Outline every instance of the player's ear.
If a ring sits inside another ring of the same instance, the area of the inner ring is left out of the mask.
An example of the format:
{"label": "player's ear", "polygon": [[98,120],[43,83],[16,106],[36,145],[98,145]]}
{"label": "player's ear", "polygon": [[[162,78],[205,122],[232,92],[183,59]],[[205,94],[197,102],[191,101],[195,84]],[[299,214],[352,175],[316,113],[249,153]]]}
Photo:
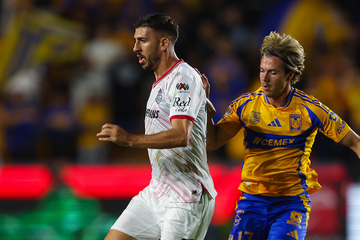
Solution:
{"label": "player's ear", "polygon": [[162,37],[160,41],[160,47],[162,51],[164,51],[168,48],[170,43],[169,44],[169,39],[165,37]]}
{"label": "player's ear", "polygon": [[291,81],[290,82],[294,79],[295,75],[295,71],[291,71],[287,73],[287,80]]}

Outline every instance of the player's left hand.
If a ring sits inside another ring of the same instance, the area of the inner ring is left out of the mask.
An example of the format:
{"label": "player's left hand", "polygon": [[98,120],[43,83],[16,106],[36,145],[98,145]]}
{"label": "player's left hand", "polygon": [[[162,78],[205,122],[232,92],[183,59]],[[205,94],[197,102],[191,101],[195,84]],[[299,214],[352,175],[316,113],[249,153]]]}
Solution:
{"label": "player's left hand", "polygon": [[102,132],[97,133],[97,138],[98,136],[99,141],[103,141],[112,142],[121,146],[129,146],[131,133],[130,134],[120,127],[120,126],[108,123],[107,123],[102,126],[101,131]]}
{"label": "player's left hand", "polygon": [[204,87],[206,93],[206,97],[209,98],[210,92],[210,84],[208,80],[208,79],[205,74],[201,73],[197,68],[194,68],[200,76]]}

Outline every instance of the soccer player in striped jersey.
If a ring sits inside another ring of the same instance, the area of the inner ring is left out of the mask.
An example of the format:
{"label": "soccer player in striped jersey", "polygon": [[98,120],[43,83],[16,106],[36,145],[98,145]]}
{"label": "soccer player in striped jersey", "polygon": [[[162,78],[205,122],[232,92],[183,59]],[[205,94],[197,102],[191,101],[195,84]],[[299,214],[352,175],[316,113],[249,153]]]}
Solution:
{"label": "soccer player in striped jersey", "polygon": [[[291,240],[295,239],[301,240],[305,238],[309,216],[311,208],[309,195],[321,188],[317,178],[317,174],[310,166],[310,153],[316,135],[318,131],[337,142],[349,147],[360,157],[360,138],[349,126],[345,121],[314,97],[291,86],[300,80],[304,66],[305,55],[303,48],[298,41],[285,34],[281,35],[272,31],[263,41],[261,48],[260,79],[261,87],[256,91],[243,94],[232,102],[220,121],[215,125],[211,119],[215,114],[215,109],[208,99],[208,127],[207,146],[208,150],[215,150],[228,141],[244,128],[244,138],[245,154],[242,171],[242,180],[239,189],[243,193],[236,205],[236,216],[229,240],[247,239],[256,240]],[[209,98],[210,87],[206,76],[201,76]]]}
{"label": "soccer player in striped jersey", "polygon": [[213,214],[216,192],[208,168],[205,143],[207,119],[206,108],[206,93],[200,75],[190,66],[175,55],[174,46],[178,36],[178,26],[175,21],[165,14],[152,14],[139,18],[134,24],[135,29],[133,50],[139,58],[139,62],[145,70],[153,70],[156,79],[154,83],[146,106],[145,119],[145,135],[134,135],[127,132],[119,126],[107,123],[97,135],[100,141],[109,141],[124,147],[147,148],[152,169],[152,177],[149,186],[132,199],[130,203],[111,228],[105,239],[110,240],[151,239],[176,240],[204,239]]}

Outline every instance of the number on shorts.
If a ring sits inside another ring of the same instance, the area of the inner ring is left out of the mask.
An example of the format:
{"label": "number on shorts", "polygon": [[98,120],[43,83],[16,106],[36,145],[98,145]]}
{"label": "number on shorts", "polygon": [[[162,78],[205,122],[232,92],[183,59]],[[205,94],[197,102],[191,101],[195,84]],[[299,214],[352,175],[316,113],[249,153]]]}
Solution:
{"label": "number on shorts", "polygon": [[238,240],[251,240],[252,236],[253,238],[253,233],[251,232],[245,231],[244,234],[244,238],[246,234],[247,236],[248,234],[248,238],[246,239],[242,239],[242,232],[243,234],[242,230],[239,234],[239,236]]}

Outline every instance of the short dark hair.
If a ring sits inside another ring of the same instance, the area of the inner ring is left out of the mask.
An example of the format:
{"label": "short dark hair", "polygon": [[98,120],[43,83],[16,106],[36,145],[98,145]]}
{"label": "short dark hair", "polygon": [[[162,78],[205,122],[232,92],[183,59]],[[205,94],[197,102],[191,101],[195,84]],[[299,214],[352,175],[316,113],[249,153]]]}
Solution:
{"label": "short dark hair", "polygon": [[171,41],[174,45],[177,40],[179,35],[179,28],[176,22],[171,17],[164,13],[157,13],[153,14],[149,14],[138,18],[133,24],[133,25],[136,29],[140,27],[148,27],[160,32],[168,37],[170,41]]}

